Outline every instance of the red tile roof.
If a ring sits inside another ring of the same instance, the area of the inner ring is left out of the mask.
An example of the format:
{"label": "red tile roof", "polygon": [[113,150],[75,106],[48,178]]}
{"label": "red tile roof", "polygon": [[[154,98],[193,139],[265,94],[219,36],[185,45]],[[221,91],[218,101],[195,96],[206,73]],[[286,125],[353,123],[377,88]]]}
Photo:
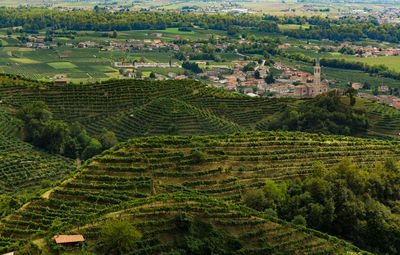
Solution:
{"label": "red tile roof", "polygon": [[55,241],[57,244],[70,243],[77,242],[81,242],[85,241],[84,237],[81,235],[57,235],[53,237]]}

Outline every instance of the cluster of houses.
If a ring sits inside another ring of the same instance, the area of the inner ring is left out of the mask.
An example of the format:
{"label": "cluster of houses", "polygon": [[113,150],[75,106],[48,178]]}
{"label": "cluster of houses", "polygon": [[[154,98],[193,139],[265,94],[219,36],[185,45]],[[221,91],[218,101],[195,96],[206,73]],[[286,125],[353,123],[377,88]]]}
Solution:
{"label": "cluster of houses", "polygon": [[269,84],[264,80],[269,75],[269,70],[265,66],[261,64],[256,67],[254,71],[243,72],[243,67],[248,62],[242,61],[243,62],[238,61],[234,63],[233,74],[224,75],[219,80],[217,75],[218,70],[214,68],[207,70],[203,73],[198,75],[199,76],[207,75],[207,78],[211,81],[217,82],[225,84],[224,89],[234,91],[238,91],[241,87],[244,94],[254,97],[265,95],[265,93],[273,93],[277,97],[313,97],[319,94],[327,92],[331,90],[329,84],[335,82],[333,81],[321,80],[320,74],[321,70],[319,64],[317,63],[314,69],[314,75],[310,73],[299,71],[290,66],[286,66],[280,63],[275,63],[274,68],[283,72],[278,77],[273,83]]}
{"label": "cluster of houses", "polygon": [[358,93],[358,95],[359,97],[377,101],[377,102],[381,103],[386,104],[393,107],[397,109],[400,109],[400,98],[392,95],[375,95],[363,93]]}
{"label": "cluster of houses", "polygon": [[[328,45],[321,46],[317,45],[307,45],[303,46],[304,49],[309,50],[325,50],[334,52],[339,51],[344,47],[352,49],[354,52],[354,56],[364,58],[370,57],[389,56],[400,56],[400,48],[386,47],[364,46],[353,45],[352,42],[346,41],[338,46]],[[283,45],[279,45],[279,48],[284,50],[290,47],[290,44],[285,44]],[[322,39],[323,42],[328,42],[328,39]]]}
{"label": "cluster of houses", "polygon": [[[122,51],[126,51],[130,49],[146,50],[153,51],[151,50],[161,49],[165,49],[177,51],[179,50],[179,46],[177,44],[171,43],[165,43],[159,39],[152,39],[154,40],[148,39],[141,40],[133,39],[129,39],[131,40],[127,40],[127,42],[123,42],[111,41],[108,46],[102,48],[102,50],[109,51],[114,51],[118,50]],[[155,37],[156,35],[151,34]],[[161,34],[159,33],[154,33],[157,34]]]}
{"label": "cluster of houses", "polygon": [[181,68],[183,67],[176,62],[172,63],[157,63],[155,62],[151,63],[133,62],[115,62],[114,65],[115,68]]}

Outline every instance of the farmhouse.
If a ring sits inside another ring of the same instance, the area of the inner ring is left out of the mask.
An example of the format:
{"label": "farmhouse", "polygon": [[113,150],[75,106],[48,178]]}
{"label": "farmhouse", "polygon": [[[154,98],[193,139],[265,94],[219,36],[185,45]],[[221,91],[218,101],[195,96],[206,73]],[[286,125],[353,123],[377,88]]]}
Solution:
{"label": "farmhouse", "polygon": [[381,92],[386,92],[390,90],[391,89],[387,86],[384,85],[380,86],[379,85],[378,91]]}
{"label": "farmhouse", "polygon": [[56,244],[60,244],[64,246],[64,247],[68,249],[79,248],[81,243],[85,241],[84,237],[81,235],[57,235],[53,237],[54,239]]}

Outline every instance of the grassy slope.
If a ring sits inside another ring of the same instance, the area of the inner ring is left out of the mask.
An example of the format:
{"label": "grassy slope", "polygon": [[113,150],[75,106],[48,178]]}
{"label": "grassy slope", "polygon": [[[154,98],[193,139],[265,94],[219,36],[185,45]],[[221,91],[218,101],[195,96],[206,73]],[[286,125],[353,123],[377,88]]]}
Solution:
{"label": "grassy slope", "polygon": [[[262,186],[267,179],[293,178],[311,172],[313,162],[321,161],[328,166],[345,158],[351,158],[360,165],[373,164],[400,155],[399,143],[343,137],[300,133],[259,132],[257,133],[238,133],[233,135],[203,136],[166,136],[135,139],[121,144],[86,162],[79,174],[53,191],[48,199],[43,198],[34,202],[10,216],[1,225],[1,234],[6,237],[23,238],[35,238],[51,233],[51,226],[57,223],[65,227],[59,231],[66,232],[70,230],[85,234],[89,239],[95,241],[98,237],[98,228],[105,218],[120,216],[131,220],[145,235],[145,240],[150,242],[149,246],[154,248],[154,254],[173,249],[173,244],[167,242],[173,238],[168,234],[172,223],[168,220],[178,211],[184,211],[198,215],[244,240],[252,240],[244,243],[253,251],[244,254],[257,254],[255,248],[264,248],[269,252],[285,251],[289,254],[303,254],[307,251],[318,252],[322,250],[331,250],[334,254],[344,250],[344,243],[305,229],[301,229],[256,213],[233,204],[239,202],[243,193],[249,189]],[[205,159],[196,161],[191,151],[196,148],[205,154]],[[165,246],[158,246],[150,241],[159,238]],[[147,250],[142,250],[135,254],[144,254]],[[253,231],[263,229],[258,234]],[[263,241],[257,243],[257,238]]]}

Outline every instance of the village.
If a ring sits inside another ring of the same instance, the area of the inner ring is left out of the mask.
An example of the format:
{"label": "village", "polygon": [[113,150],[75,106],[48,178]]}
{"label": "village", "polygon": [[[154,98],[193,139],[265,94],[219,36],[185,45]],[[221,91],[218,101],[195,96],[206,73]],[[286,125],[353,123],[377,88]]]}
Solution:
{"label": "village", "polygon": [[[337,46],[331,45],[315,45],[293,46],[289,44],[283,44],[279,46],[279,49],[285,50],[291,47],[299,47],[303,48],[307,50],[316,50],[322,52],[338,52],[343,54],[352,55],[356,57],[365,58],[371,57],[392,56],[400,56],[400,48],[388,47],[378,47],[369,45],[365,46],[354,45],[352,42],[346,41]],[[325,44],[331,40],[325,39],[320,40]]]}
{"label": "village", "polygon": [[[208,39],[199,39],[195,41],[187,41],[184,46],[192,49],[195,55],[203,49],[204,45],[208,45],[218,52],[231,51],[235,52],[242,60],[233,60],[230,65],[223,64],[219,65],[215,63],[210,64],[209,61],[197,60],[191,60],[199,66],[201,72],[193,74],[182,67],[181,63],[176,61],[160,62],[149,61],[145,57],[132,61],[115,61],[112,67],[120,70],[121,75],[127,78],[145,79],[149,77],[141,73],[140,69],[152,68],[161,69],[169,68],[169,72],[162,75],[156,72],[149,78],[159,80],[174,79],[178,80],[190,78],[203,81],[210,85],[229,91],[238,92],[253,97],[312,97],[331,90],[336,81],[332,80],[321,79],[321,70],[318,63],[314,69],[314,74],[301,71],[290,65],[285,65],[280,62],[265,65],[265,61],[250,60],[237,51],[237,45],[253,45],[253,41],[242,38],[234,42],[225,40],[214,44],[208,44]],[[174,54],[179,53],[188,54],[182,50],[182,45],[164,37],[163,33],[155,32],[147,34],[147,38],[142,39],[112,40],[107,40],[102,43],[91,41],[82,41],[77,43],[65,42],[65,46],[79,49],[90,48],[97,48],[101,51],[115,51],[128,52],[132,50],[147,51],[165,50]],[[381,48],[370,46],[358,46],[346,41],[337,46],[317,46],[303,45],[304,49],[323,51],[346,51],[347,55],[351,51],[359,57],[395,56],[400,55],[400,48]],[[382,95],[374,95],[360,92],[359,96],[390,105],[396,108],[400,108],[400,99],[396,96],[384,94],[391,89],[383,84],[378,90]],[[45,36],[28,36],[24,46],[28,48],[46,49],[63,46],[58,43],[47,41]],[[55,76],[55,84],[65,84],[66,75],[60,74]],[[298,47],[286,43],[278,46],[282,51],[292,47]],[[360,83],[352,83],[351,86],[357,90],[362,89],[364,85]],[[59,59],[68,59],[67,55],[62,55]],[[181,39],[179,35],[175,35],[177,40]],[[343,90],[338,89],[341,94]],[[186,56],[189,61],[190,57]]]}

